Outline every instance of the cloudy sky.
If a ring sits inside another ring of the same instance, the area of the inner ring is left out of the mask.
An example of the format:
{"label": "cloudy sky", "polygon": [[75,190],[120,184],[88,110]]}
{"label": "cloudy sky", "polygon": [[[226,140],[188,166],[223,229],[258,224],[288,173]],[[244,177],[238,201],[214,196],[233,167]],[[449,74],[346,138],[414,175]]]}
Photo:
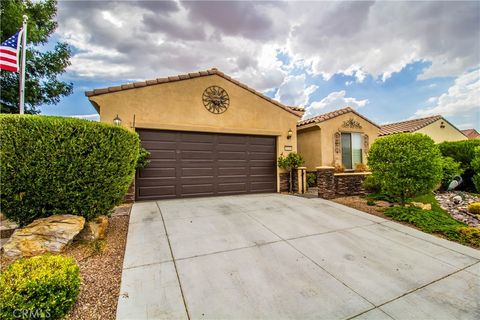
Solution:
{"label": "cloudy sky", "polygon": [[254,88],[288,105],[304,106],[308,117],[349,105],[379,124],[436,114],[441,114],[461,129],[475,127],[480,130],[480,3],[476,1],[468,2],[413,2],[358,2],[251,2],[115,1],[60,1],[58,11],[59,28],[51,41],[61,40],[69,43],[73,50],[72,64],[63,78],[74,83],[74,94],[62,100],[59,105],[41,107],[43,114],[95,116],[95,111],[84,96],[84,90],[207,69],[215,67]]}

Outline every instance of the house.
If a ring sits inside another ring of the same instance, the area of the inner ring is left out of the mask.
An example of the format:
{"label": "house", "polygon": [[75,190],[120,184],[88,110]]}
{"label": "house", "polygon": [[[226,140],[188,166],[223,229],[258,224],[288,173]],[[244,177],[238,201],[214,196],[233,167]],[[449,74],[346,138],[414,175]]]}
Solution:
{"label": "house", "polygon": [[341,165],[348,170],[354,170],[359,163],[366,163],[366,155],[371,144],[378,136],[380,127],[376,124],[351,108],[349,107],[326,113],[309,119],[298,121],[297,126],[298,152],[304,157],[307,171],[315,171],[318,166],[334,166]]}
{"label": "house", "polygon": [[469,139],[480,139],[480,133],[477,132],[476,129],[472,128],[472,129],[461,130],[464,135]]}
{"label": "house", "polygon": [[446,141],[454,141],[465,140],[468,138],[457,128],[440,115],[433,116],[405,121],[382,125],[379,136],[384,136],[397,133],[422,133],[431,137],[437,144]]}
{"label": "house", "polygon": [[99,114],[102,122],[111,123],[115,121],[128,129],[138,132],[143,146],[151,153],[149,165],[137,172],[135,180],[135,200],[144,200],[200,196],[209,196],[280,191],[280,173],[277,169],[276,160],[279,155],[297,151],[297,139],[295,127],[302,112],[284,105],[235,80],[216,69],[186,74],[89,91],[85,93]]}

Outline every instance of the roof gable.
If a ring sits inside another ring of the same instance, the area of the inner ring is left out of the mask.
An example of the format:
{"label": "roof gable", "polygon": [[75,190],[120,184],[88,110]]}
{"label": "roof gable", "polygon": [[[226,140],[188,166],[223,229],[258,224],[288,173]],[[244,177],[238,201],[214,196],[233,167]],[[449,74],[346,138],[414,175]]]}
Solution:
{"label": "roof gable", "polygon": [[282,109],[298,117],[302,116],[297,107],[293,107],[287,106],[261,93],[234,79],[215,68],[213,68],[208,70],[168,77],[149,80],[104,88],[100,88],[85,92],[85,96],[90,97],[98,95],[107,94],[127,90],[173,82],[186,80],[200,77],[216,75],[221,77],[252,93]]}
{"label": "roof gable", "polygon": [[417,131],[441,119],[446,122],[458,131],[464,135],[466,135],[447,120],[440,115],[435,115],[428,117],[415,119],[399,122],[383,125],[382,124],[379,136],[388,135],[398,133],[409,133]]}
{"label": "roof gable", "polygon": [[353,113],[368,122],[379,128],[381,127],[364,116],[355,111],[354,109],[350,107],[346,107],[341,109],[335,110],[331,112],[325,113],[308,119],[299,121],[297,124],[297,127],[301,127],[312,123],[318,123],[326,121],[339,116],[342,115],[349,113]]}

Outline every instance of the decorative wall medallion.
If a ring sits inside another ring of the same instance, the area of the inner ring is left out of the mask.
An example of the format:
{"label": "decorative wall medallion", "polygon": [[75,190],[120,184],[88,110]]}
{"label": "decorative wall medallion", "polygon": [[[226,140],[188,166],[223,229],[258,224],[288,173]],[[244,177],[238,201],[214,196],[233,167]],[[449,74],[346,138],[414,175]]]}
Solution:
{"label": "decorative wall medallion", "polygon": [[215,114],[219,114],[225,112],[229,106],[230,101],[227,92],[222,88],[218,86],[211,86],[204,90],[202,97],[203,103],[206,109],[211,112]]}
{"label": "decorative wall medallion", "polygon": [[362,129],[362,127],[360,123],[352,118],[348,119],[349,120],[344,121],[342,126],[348,128],[358,129]]}
{"label": "decorative wall medallion", "polygon": [[334,143],[335,147],[335,153],[340,153],[340,142],[341,136],[340,132],[336,132],[335,135],[335,139]]}

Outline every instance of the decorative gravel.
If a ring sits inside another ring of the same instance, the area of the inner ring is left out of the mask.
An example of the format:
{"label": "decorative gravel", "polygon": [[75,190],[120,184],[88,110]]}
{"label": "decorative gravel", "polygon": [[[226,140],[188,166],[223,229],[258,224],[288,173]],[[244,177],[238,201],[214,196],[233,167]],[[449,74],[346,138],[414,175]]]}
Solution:
{"label": "decorative gravel", "polygon": [[77,261],[80,267],[80,272],[82,279],[82,284],[80,293],[74,308],[64,319],[115,319],[117,303],[119,294],[122,269],[128,226],[129,215],[114,215],[109,220],[109,224],[106,239],[89,243],[75,243],[66,250],[65,254],[74,257]]}
{"label": "decorative gravel", "polygon": [[367,205],[367,200],[359,196],[348,196],[346,197],[341,197],[332,199],[332,201],[367,213],[381,217],[387,219],[391,219],[388,217],[381,211],[385,208],[390,206],[391,204],[385,201],[375,201],[375,205],[371,206]]}

